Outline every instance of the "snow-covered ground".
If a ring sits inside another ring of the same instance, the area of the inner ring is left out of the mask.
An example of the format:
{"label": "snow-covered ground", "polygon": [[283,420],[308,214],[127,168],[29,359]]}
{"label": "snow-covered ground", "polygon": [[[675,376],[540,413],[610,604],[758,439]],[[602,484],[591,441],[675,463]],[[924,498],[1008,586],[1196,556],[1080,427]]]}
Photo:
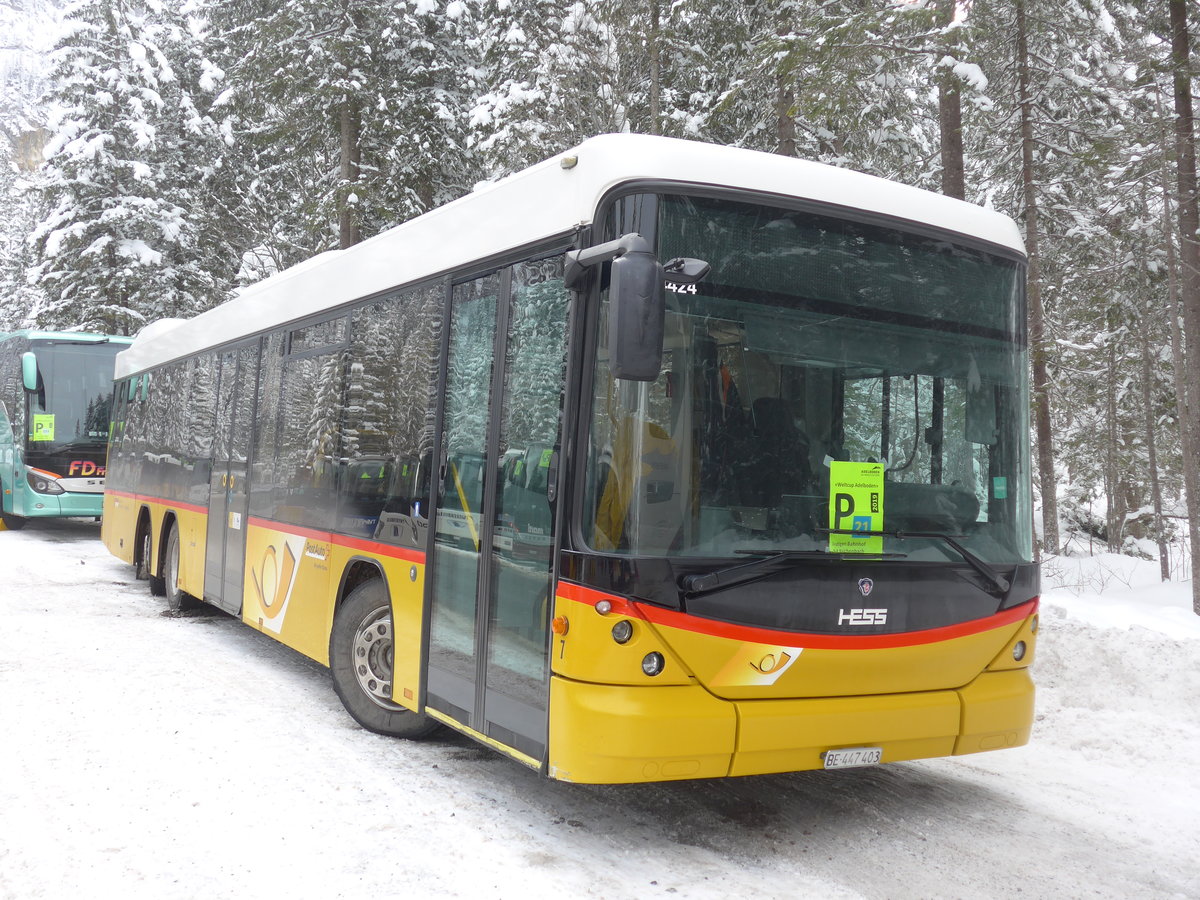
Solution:
{"label": "snow-covered ground", "polygon": [[1063,587],[1046,590],[1037,665],[1038,723],[1030,746],[1005,752],[848,771],[641,786],[592,787],[557,784],[453,734],[421,744],[390,740],[359,730],[341,709],[324,670],[219,612],[174,619],[100,544],[95,523],[71,521],[0,533],[0,897],[273,898],[394,897],[613,898],[1199,897],[1200,884],[1200,619],[1190,613],[1188,585],[1157,585],[1157,565],[1114,557],[1055,562],[1051,574]]}

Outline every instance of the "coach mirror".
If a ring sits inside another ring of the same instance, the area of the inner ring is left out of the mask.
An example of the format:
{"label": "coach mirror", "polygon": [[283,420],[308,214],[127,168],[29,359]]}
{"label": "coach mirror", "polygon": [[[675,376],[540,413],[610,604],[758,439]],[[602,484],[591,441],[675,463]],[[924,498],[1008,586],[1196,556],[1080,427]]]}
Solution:
{"label": "coach mirror", "polygon": [[22,374],[23,384],[26,391],[34,392],[38,390],[38,373],[36,355],[32,352],[25,352],[21,358]]}
{"label": "coach mirror", "polygon": [[675,284],[693,283],[706,275],[710,267],[701,260],[673,259],[665,266],[659,263],[648,242],[638,233],[629,233],[616,240],[583,250],[568,252],[563,281],[569,289],[578,291],[585,287],[589,267],[612,260],[609,282],[609,366],[613,378],[643,382],[656,380],[661,370],[663,349],[665,309],[665,279]]}
{"label": "coach mirror", "polygon": [[614,378],[643,382],[656,380],[661,369],[663,349],[665,306],[662,266],[645,241],[638,236],[626,251],[612,261],[609,290],[609,366]]}

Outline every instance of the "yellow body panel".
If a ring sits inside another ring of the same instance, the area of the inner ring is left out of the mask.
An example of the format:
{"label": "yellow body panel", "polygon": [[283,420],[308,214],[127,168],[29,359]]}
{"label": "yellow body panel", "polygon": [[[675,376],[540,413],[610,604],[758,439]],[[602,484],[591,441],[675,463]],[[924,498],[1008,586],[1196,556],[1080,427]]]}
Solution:
{"label": "yellow body panel", "polygon": [[730,775],[745,775],[822,768],[824,750],[858,746],[883,747],[883,763],[952,754],[960,720],[960,701],[954,690],[905,694],[736,702],[739,715],[739,737]]}
{"label": "yellow body panel", "polygon": [[103,510],[101,524],[101,539],[110,553],[128,564],[134,564],[135,545],[135,530],[140,504],[134,499],[111,492],[106,492],[103,501]]}
{"label": "yellow body panel", "polygon": [[687,663],[698,679],[715,694],[730,699],[756,699],[774,697],[808,697],[853,696],[930,691],[956,687],[969,683],[1007,644],[1019,625],[1013,624],[982,632],[933,642],[894,647],[872,647],[868,649],[805,647],[801,641],[795,646],[737,642],[725,637],[657,625],[659,634]]}
{"label": "yellow body panel", "polygon": [[242,620],[324,665],[328,665],[328,643],[334,608],[331,590],[330,561],[332,545],[328,535],[306,536],[251,522],[246,532],[246,551],[243,587]]}
{"label": "yellow body panel", "polygon": [[[179,586],[187,593],[198,598],[203,598],[207,533],[207,513],[184,509],[175,509],[174,513],[179,530],[180,554]],[[151,511],[156,540],[155,560],[159,555],[157,551],[157,539],[167,540],[167,532],[164,526],[166,517],[164,507]]]}
{"label": "yellow body panel", "polygon": [[716,698],[697,685],[632,686],[587,684],[552,676],[550,696],[549,774],[556,779],[588,783],[620,783],[715,777],[727,775],[736,737],[737,724],[735,706]]}
{"label": "yellow body panel", "polygon": [[[654,679],[653,684],[692,684],[694,680],[685,665],[653,626],[644,620],[618,614],[600,615],[591,604],[557,596],[555,602],[555,616],[566,620],[567,633],[553,635],[551,660],[553,673],[573,680],[596,683],[646,686],[652,682],[641,671],[641,662],[646,653],[663,652],[666,662],[663,672]],[[625,645],[617,644],[612,637],[612,627],[621,619],[629,619],[633,626],[633,636]]]}
{"label": "yellow body panel", "polygon": [[958,692],[962,700],[963,712],[961,730],[953,752],[957,755],[1018,746],[1028,742],[1033,720],[1035,691],[1028,668],[984,673],[970,685]]}
{"label": "yellow body panel", "polygon": [[[1027,670],[1033,655],[1036,613],[974,632],[902,646],[803,647],[806,638],[832,645],[837,639],[796,634],[793,647],[735,638],[736,629],[705,633],[648,621],[635,606],[614,597],[608,614],[596,611],[597,593],[566,586],[556,599],[555,613],[565,624],[565,632],[554,635],[547,770],[553,778],[590,783],[616,783],[761,774],[822,768],[826,750],[854,747],[881,747],[884,763],[1016,746],[1027,742],[1033,717],[1033,685]],[[656,650],[668,661],[661,675],[648,677],[641,670],[641,659]],[[633,637],[623,645],[613,640],[612,626],[622,619],[633,623]],[[1026,641],[1026,653],[1019,662],[1012,657],[1016,642]],[[922,640],[900,634],[879,643]]]}

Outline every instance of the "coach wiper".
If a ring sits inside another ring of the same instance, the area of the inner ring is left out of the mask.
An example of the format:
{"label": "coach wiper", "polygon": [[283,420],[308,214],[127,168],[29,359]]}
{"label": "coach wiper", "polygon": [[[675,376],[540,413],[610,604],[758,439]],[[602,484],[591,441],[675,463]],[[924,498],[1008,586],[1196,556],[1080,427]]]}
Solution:
{"label": "coach wiper", "polygon": [[[689,574],[680,579],[680,587],[686,594],[699,595],[754,580],[777,571],[784,569],[797,562],[818,559],[847,559],[860,560],[864,558],[903,558],[907,554],[897,553],[851,553],[820,550],[775,551],[752,561],[703,574]],[[742,550],[736,552],[746,554],[759,552]]]}
{"label": "coach wiper", "polygon": [[877,537],[886,536],[900,538],[911,538],[940,540],[952,548],[978,573],[995,588],[993,594],[1002,600],[1011,587],[1011,583],[995,569],[961,544],[957,539],[965,535],[952,535],[940,532],[882,531],[856,531],[816,529],[821,533],[862,537]]}

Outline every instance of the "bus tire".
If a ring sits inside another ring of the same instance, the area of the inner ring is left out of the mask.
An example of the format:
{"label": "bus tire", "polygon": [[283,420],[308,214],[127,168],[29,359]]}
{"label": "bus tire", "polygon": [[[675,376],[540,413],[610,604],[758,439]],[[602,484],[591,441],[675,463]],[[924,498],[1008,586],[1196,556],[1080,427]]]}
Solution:
{"label": "bus tire", "polygon": [[[178,584],[180,564],[180,541],[177,523],[172,522],[167,541],[162,580],[169,610],[178,612],[191,608],[195,605],[194,599],[180,588]],[[151,586],[153,591],[153,579]]]}
{"label": "bus tire", "polygon": [[390,602],[384,582],[376,577],[355,587],[336,612],[330,638],[329,657],[334,688],[344,707],[363,728],[376,733],[410,739],[419,739],[436,731],[440,724],[425,715],[414,712],[390,701],[394,654],[393,629]]}
{"label": "bus tire", "polygon": [[137,541],[138,555],[135,561],[135,580],[144,581],[149,580],[151,568],[150,563],[152,551],[152,541],[149,528],[144,525],[139,528]]}
{"label": "bus tire", "polygon": [[28,518],[0,513],[0,521],[2,521],[6,529],[15,531],[23,528],[28,523]]}
{"label": "bus tire", "polygon": [[166,578],[161,574],[157,576],[152,574],[152,539],[149,524],[145,523],[141,531],[138,543],[140,547],[140,555],[135,566],[135,577],[139,580],[148,581],[152,596],[164,596],[166,592]]}

